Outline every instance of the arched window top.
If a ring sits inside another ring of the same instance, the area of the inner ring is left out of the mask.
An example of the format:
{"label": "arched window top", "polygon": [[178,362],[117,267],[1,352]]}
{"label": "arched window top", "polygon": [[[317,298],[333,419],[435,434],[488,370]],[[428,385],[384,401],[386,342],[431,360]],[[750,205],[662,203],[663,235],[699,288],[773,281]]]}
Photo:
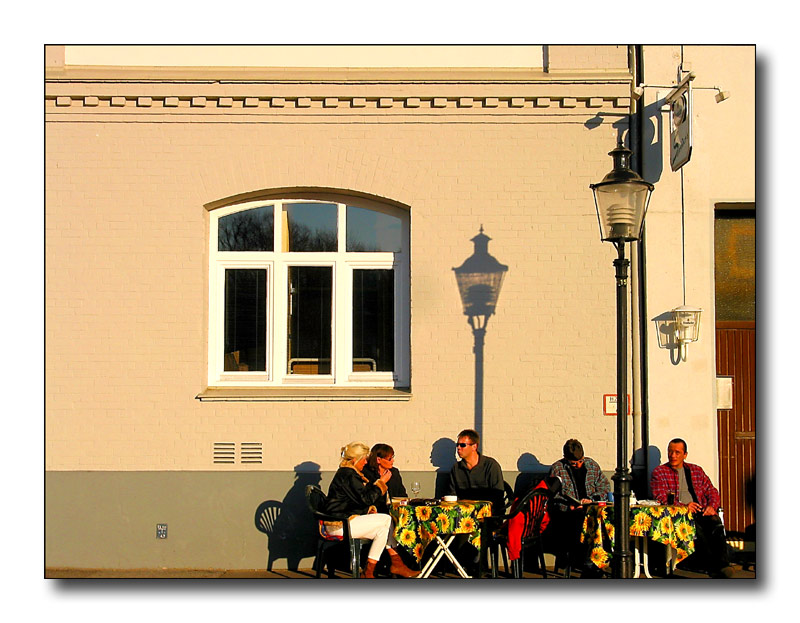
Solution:
{"label": "arched window top", "polygon": [[[394,206],[382,205],[364,199],[342,202],[337,202],[290,198],[232,204],[221,208],[216,213],[217,252],[271,252],[277,250],[285,252],[377,252],[402,253],[406,234],[407,211]],[[279,232],[274,226],[279,222]]]}

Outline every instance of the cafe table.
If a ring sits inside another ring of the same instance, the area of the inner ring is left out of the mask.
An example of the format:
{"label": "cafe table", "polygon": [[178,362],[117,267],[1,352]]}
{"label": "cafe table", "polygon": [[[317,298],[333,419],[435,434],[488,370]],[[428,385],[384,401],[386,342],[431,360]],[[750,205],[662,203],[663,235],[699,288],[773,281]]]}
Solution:
{"label": "cafe table", "polygon": [[[686,506],[651,504],[637,504],[630,507],[630,534],[634,539],[634,548],[635,578],[640,577],[640,566],[647,578],[652,578],[648,566],[648,541],[652,540],[667,546],[667,568],[672,568],[694,552],[696,529],[693,516]],[[610,569],[614,540],[614,505],[587,504],[581,538],[581,542],[591,544],[591,560],[596,566],[605,571]]]}
{"label": "cafe table", "polygon": [[465,534],[470,544],[481,551],[481,531],[482,519],[491,515],[491,501],[461,500],[450,502],[434,500],[417,503],[393,499],[391,512],[395,526],[394,535],[398,545],[410,552],[420,564],[426,548],[432,541],[437,544],[433,553],[422,568],[418,578],[427,578],[441,559],[446,556],[453,564],[461,577],[471,578],[448,548],[458,534]]}

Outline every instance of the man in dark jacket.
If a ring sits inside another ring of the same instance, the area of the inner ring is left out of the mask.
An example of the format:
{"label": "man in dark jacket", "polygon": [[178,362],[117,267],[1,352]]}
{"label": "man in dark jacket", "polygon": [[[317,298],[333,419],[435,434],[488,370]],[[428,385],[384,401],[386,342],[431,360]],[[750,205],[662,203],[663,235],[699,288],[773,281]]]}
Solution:
{"label": "man in dark jacket", "polygon": [[[492,515],[502,515],[504,511],[504,480],[501,466],[495,459],[480,454],[478,450],[480,441],[480,435],[474,429],[465,429],[458,434],[456,446],[457,453],[460,459],[452,468],[448,485],[447,495],[457,495],[459,499],[480,500],[488,500],[492,502]],[[479,569],[479,553],[468,543],[465,535],[460,535],[456,540],[457,557],[467,569],[470,575],[476,575]]]}
{"label": "man in dark jacket", "polygon": [[480,439],[479,435],[475,430],[467,429],[459,433],[456,446],[457,452],[460,459],[454,466],[450,473],[447,495],[456,495],[461,499],[490,500],[493,504],[493,514],[503,514],[504,482],[502,468],[496,460],[490,457],[482,455],[478,451]]}

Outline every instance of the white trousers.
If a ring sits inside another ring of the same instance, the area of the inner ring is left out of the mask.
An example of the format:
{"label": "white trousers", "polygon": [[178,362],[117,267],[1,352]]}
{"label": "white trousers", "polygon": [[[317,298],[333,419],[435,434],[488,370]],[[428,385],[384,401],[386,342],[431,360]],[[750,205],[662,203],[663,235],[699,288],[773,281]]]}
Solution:
{"label": "white trousers", "polygon": [[[378,561],[384,549],[396,547],[392,526],[392,518],[389,514],[374,513],[356,517],[350,520],[350,528],[352,537],[372,540],[368,555],[370,559]],[[331,531],[333,535],[339,536],[343,535],[343,528]]]}

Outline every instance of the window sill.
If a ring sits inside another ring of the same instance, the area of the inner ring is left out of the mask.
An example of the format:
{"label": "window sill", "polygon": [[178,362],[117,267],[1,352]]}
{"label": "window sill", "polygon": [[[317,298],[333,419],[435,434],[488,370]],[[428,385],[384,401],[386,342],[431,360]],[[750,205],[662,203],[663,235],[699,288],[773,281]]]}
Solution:
{"label": "window sill", "polygon": [[409,388],[395,388],[301,387],[251,388],[233,387],[229,388],[209,387],[197,395],[196,399],[202,402],[269,402],[292,401],[409,401],[412,395]]}

